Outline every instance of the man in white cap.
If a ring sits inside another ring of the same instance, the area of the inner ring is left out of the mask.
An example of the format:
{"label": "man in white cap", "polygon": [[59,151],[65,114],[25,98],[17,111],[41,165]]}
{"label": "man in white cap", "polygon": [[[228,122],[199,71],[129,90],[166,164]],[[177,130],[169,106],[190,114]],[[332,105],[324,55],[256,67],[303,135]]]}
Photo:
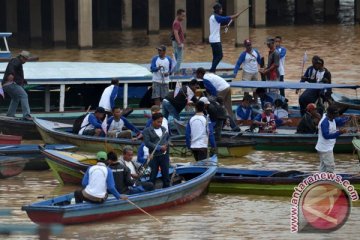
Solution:
{"label": "man in white cap", "polygon": [[30,109],[28,100],[28,96],[26,92],[23,87],[28,82],[24,78],[23,66],[21,65],[25,64],[30,57],[30,52],[26,51],[22,51],[17,57],[10,60],[5,71],[4,78],[3,76],[2,84],[4,92],[10,96],[11,100],[7,113],[7,116],[11,117],[15,117],[15,114],[20,101],[21,104],[23,117],[23,118],[27,120],[32,120],[30,113]]}

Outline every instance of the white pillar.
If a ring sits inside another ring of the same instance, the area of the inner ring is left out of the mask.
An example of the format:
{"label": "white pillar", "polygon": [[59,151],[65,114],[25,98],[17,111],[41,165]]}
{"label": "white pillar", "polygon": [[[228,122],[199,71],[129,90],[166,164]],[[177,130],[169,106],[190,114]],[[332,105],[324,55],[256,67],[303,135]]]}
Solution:
{"label": "white pillar", "polygon": [[59,108],[59,112],[64,112],[65,106],[65,84],[61,84],[60,87],[60,97]]}
{"label": "white pillar", "polygon": [[360,22],[360,0],[355,0],[355,20],[356,22]]}
{"label": "white pillar", "polygon": [[6,28],[8,32],[17,33],[17,0],[7,0],[6,3]]}
{"label": "white pillar", "polygon": [[159,0],[148,0],[148,29],[147,33],[150,34],[158,34],[160,29],[160,15]]}
{"label": "white pillar", "polygon": [[128,83],[124,83],[123,94],[123,109],[127,108],[128,106]]}
{"label": "white pillar", "polygon": [[122,30],[127,30],[132,28],[132,0],[122,0]]}
{"label": "white pillar", "polygon": [[41,0],[32,0],[30,4],[29,3],[30,17],[30,35],[31,39],[41,39],[42,35],[42,25],[41,6]]}
{"label": "white pillar", "polygon": [[[243,46],[243,42],[244,40],[249,38],[249,30],[250,32],[249,25],[249,9],[248,9],[239,16],[235,21],[235,45],[236,47]],[[249,7],[249,1],[247,0],[235,0],[234,5],[235,9],[235,13],[240,12]]]}
{"label": "white pillar", "polygon": [[53,40],[55,45],[58,45],[65,44],[66,40],[66,27],[65,4],[65,0],[54,0],[52,1],[53,25]]}
{"label": "white pillar", "polygon": [[93,46],[93,42],[92,15],[92,1],[90,0],[78,0],[78,44],[80,48],[90,48]]}
{"label": "white pillar", "polygon": [[216,2],[212,0],[202,0],[202,11],[203,9],[202,16],[202,25],[203,23],[202,29],[203,37],[203,41],[206,42],[208,41],[210,32],[209,25],[209,19],[210,17],[213,13],[213,6],[214,6]]}
{"label": "white pillar", "polygon": [[[186,11],[186,0],[175,0],[175,15],[174,15],[176,19],[177,14],[176,13],[178,9],[182,9]],[[182,27],[185,34],[187,27],[187,19],[185,18],[182,22]]]}
{"label": "white pillar", "polygon": [[252,11],[253,23],[254,27],[262,27],[266,26],[266,0],[253,0],[252,5]]}

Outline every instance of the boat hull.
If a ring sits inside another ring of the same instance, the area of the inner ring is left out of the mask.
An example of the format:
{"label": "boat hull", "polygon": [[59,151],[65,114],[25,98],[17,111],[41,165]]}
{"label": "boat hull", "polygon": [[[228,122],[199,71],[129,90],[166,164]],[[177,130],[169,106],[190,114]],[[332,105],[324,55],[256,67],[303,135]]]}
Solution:
{"label": "boat hull", "polygon": [[[20,135],[4,135],[7,133],[3,132],[1,133],[5,133],[4,134],[0,134],[0,144],[21,144],[22,138]],[[1,132],[1,129],[0,131]]]}
{"label": "boat hull", "polygon": [[12,177],[17,175],[21,173],[24,169],[27,160],[19,158],[10,158],[6,156],[0,156],[0,179],[2,179]]}

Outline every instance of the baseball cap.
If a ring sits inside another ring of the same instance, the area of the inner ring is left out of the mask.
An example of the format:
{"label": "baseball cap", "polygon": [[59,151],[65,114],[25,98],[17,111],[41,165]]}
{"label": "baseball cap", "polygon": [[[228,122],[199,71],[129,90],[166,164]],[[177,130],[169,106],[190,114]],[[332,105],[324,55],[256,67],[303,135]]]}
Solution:
{"label": "baseball cap", "polygon": [[107,153],[103,151],[99,151],[96,156],[96,159],[99,161],[106,161],[107,159]]}
{"label": "baseball cap", "polygon": [[156,48],[157,50],[166,51],[166,46],[164,45],[162,45]]}
{"label": "baseball cap", "polygon": [[207,97],[202,97],[198,100],[204,103],[205,104],[210,104],[210,103]]}
{"label": "baseball cap", "polygon": [[31,55],[29,51],[23,51],[25,50],[21,51],[19,55],[25,58],[25,59],[29,59]]}
{"label": "baseball cap", "polygon": [[313,103],[309,103],[306,108],[306,111],[310,112],[314,110],[316,110],[316,105]]}
{"label": "baseball cap", "polygon": [[250,40],[248,39],[244,40],[244,44],[243,42],[244,46],[251,46],[252,44]]}

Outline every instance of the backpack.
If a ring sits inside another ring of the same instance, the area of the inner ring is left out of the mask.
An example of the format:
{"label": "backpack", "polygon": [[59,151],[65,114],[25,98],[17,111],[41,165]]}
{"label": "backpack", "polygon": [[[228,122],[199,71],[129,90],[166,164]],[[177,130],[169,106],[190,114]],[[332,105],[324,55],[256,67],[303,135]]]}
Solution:
{"label": "backpack", "polygon": [[[76,134],[80,133],[79,132],[82,128],[81,126],[84,119],[89,113],[86,113],[82,115],[75,119],[74,123],[73,124],[72,133]],[[83,128],[88,126],[89,124],[90,126],[90,123],[83,127]]]}

